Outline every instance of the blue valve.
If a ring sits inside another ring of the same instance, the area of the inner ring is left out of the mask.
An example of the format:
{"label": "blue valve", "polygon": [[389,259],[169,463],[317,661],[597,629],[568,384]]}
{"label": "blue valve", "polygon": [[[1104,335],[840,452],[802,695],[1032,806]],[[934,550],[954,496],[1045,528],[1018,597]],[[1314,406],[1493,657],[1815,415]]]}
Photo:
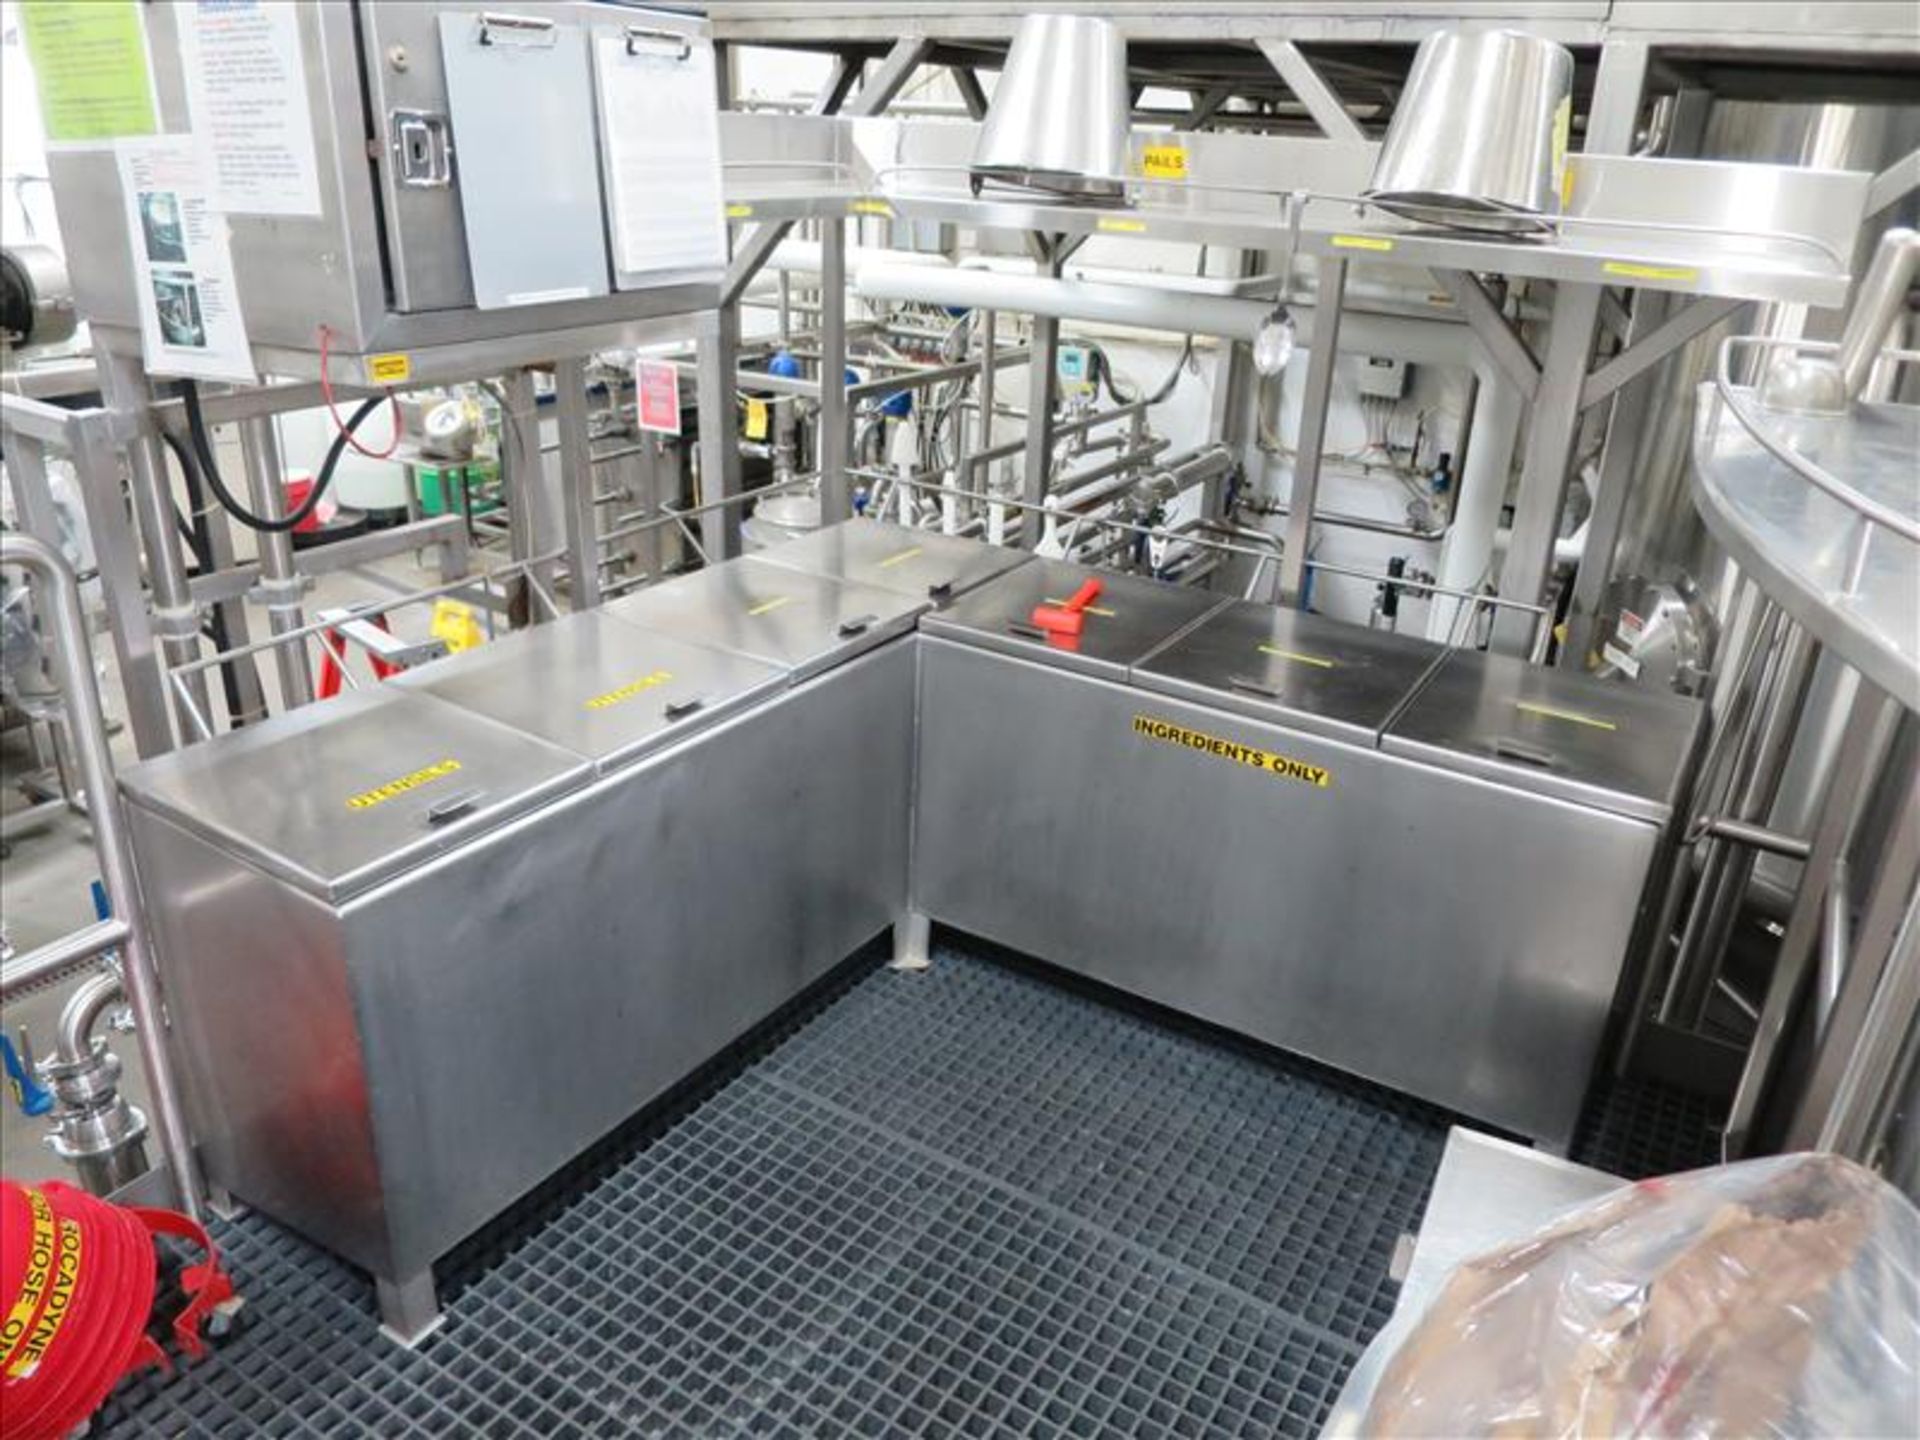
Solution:
{"label": "blue valve", "polygon": [[52,1094],[40,1085],[29,1067],[23,1060],[10,1039],[0,1033],[0,1066],[3,1066],[7,1088],[14,1102],[24,1115],[31,1117],[43,1116],[53,1109],[54,1101]]}

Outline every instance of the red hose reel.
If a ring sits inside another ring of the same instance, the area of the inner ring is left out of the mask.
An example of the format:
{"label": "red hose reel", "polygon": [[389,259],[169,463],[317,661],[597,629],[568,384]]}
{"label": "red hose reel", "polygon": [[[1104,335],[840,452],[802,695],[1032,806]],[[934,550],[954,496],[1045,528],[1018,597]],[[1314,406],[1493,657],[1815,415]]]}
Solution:
{"label": "red hose reel", "polygon": [[206,1259],[183,1269],[179,1282],[189,1301],[172,1321],[173,1336],[183,1353],[196,1359],[205,1353],[200,1327],[204,1319],[233,1305],[234,1289],[203,1226],[172,1211],[117,1206],[56,1180],[31,1186],[0,1180],[0,1360],[0,1409],[9,1438],[57,1440],[83,1423],[122,1377],[151,1366],[172,1369],[165,1351],[146,1331],[156,1289],[155,1235],[171,1235],[198,1245]]}

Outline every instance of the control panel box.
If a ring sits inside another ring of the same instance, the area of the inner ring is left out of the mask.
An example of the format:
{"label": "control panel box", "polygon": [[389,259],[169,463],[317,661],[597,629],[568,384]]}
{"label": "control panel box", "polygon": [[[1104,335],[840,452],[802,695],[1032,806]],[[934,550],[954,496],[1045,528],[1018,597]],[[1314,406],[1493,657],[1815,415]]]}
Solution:
{"label": "control panel box", "polygon": [[[351,357],[469,343],[524,333],[607,326],[714,306],[726,257],[713,51],[705,22],[695,16],[599,3],[528,4],[513,10],[468,0],[356,0],[294,7],[285,49],[303,92],[277,118],[284,130],[311,134],[312,200],[268,214],[232,204],[225,213],[240,309],[259,365],[299,374],[326,329],[343,378],[355,378]],[[114,148],[56,149],[49,163],[80,311],[99,326],[138,327],[136,273]],[[210,112],[229,73],[199,42],[190,7],[142,6],[161,130],[182,137]]]}

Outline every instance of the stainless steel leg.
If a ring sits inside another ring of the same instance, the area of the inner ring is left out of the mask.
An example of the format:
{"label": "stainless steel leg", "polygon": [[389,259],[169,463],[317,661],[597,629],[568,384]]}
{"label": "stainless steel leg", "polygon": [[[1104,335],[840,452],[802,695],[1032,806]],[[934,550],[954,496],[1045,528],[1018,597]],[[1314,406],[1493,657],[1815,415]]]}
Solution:
{"label": "stainless steel leg", "polygon": [[428,1268],[401,1280],[375,1277],[377,1305],[381,1317],[380,1334],[404,1348],[414,1349],[442,1327],[446,1318],[439,1305],[432,1270]]}
{"label": "stainless steel leg", "polygon": [[[1032,322],[1029,368],[1028,411],[1021,498],[1027,505],[1038,507],[1046,501],[1055,437],[1059,327],[1057,319],[1035,316]],[[1020,543],[1029,550],[1037,545],[1045,529],[1037,512],[1027,511],[1021,520]],[[1045,274],[1057,277],[1062,269],[1056,260],[1042,267]]]}
{"label": "stainless steel leg", "polygon": [[[505,471],[510,555],[514,561],[524,561],[548,551],[549,530],[542,522],[545,485],[544,461],[541,451],[536,392],[532,373],[524,368],[507,373],[502,388],[507,407],[502,417],[502,447],[507,456]],[[537,585],[552,593],[553,566],[544,561],[531,569]],[[537,623],[551,618],[537,599],[528,596],[527,623]]]}
{"label": "stainless steel leg", "polygon": [[895,920],[892,931],[893,953],[891,968],[902,971],[918,971],[930,968],[930,919],[925,913],[909,910]]}

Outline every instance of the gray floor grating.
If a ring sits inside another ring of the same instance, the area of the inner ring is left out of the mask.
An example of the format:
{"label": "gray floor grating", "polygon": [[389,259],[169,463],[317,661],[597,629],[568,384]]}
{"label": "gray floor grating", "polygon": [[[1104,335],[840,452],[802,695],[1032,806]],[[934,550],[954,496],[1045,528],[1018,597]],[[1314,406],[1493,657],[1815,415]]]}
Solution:
{"label": "gray floor grating", "polygon": [[1056,985],[972,949],[944,943],[934,970],[917,976],[872,968],[728,1068],[702,1095],[586,1163],[443,1266],[446,1328],[411,1356],[376,1339],[365,1279],[256,1216],[221,1228],[252,1313],[248,1328],[185,1378],[128,1385],[103,1416],[106,1433],[185,1435],[1138,1436],[1310,1435],[1318,1426],[1355,1356],[1392,1309],[1386,1269],[1397,1236],[1416,1225],[1450,1118],[1440,1111],[1327,1071],[1198,1035]]}

